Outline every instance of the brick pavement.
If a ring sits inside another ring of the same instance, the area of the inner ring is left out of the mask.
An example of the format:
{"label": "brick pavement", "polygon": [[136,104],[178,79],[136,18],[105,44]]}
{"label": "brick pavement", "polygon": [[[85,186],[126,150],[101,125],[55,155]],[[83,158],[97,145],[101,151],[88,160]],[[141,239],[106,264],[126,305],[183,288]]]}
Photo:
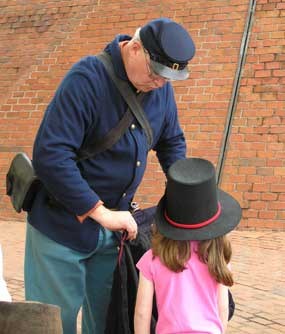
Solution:
{"label": "brick pavement", "polygon": [[[234,251],[232,263],[232,268],[235,274],[236,283],[232,289],[233,294],[236,302],[236,312],[234,317],[229,324],[227,334],[285,334],[285,232],[267,231],[250,231],[240,230],[231,233],[231,237]],[[23,284],[23,256],[25,233],[25,223],[21,222],[14,222],[0,221],[0,240],[4,254],[4,274],[11,294],[15,301],[20,301],[24,299]]]}

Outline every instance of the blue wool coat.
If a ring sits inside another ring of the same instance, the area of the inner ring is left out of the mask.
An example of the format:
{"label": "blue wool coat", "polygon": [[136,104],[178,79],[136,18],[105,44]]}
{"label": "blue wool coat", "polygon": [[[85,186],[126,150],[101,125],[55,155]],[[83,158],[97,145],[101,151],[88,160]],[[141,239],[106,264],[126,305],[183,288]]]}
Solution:
{"label": "blue wool coat", "polygon": [[[53,240],[80,252],[90,252],[96,247],[100,225],[88,217],[81,225],[75,216],[88,212],[101,199],[106,207],[127,210],[143,177],[146,166],[148,150],[146,136],[136,121],[112,148],[81,162],[76,162],[77,153],[84,140],[95,133],[96,137],[101,138],[117,124],[127,109],[127,105],[109,77],[102,63],[94,56],[88,56],[76,63],[63,79],[45,113],[34,143],[33,158],[33,165],[44,186],[37,195],[31,211],[28,215],[29,223]],[[156,153],[164,173],[172,163],[185,157],[186,146],[184,137],[178,121],[173,89],[170,83],[166,83],[163,87],[147,93],[142,102],[143,108],[153,130],[154,140],[152,148]],[[128,80],[123,64],[118,43],[131,37],[124,35],[118,35],[105,49],[111,56],[116,74],[123,80]],[[48,205],[48,193],[62,204],[63,208],[56,208]]]}

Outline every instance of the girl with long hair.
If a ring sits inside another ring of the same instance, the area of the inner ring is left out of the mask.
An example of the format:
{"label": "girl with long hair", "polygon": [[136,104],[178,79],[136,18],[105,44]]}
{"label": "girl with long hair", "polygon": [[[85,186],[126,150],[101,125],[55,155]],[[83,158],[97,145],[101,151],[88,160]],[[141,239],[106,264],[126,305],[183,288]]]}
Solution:
{"label": "girl with long hair", "polygon": [[135,328],[135,334],[149,334],[153,299],[155,294],[158,316],[156,334],[225,334],[228,318],[228,287],[232,286],[234,282],[230,266],[232,251],[230,242],[226,234],[235,228],[241,219],[241,210],[237,201],[227,193],[217,189],[214,166],[208,161],[203,159],[192,158],[178,161],[170,167],[167,176],[167,184],[165,194],[158,204],[156,215],[151,249],[145,253],[137,264],[140,274],[134,320]]}

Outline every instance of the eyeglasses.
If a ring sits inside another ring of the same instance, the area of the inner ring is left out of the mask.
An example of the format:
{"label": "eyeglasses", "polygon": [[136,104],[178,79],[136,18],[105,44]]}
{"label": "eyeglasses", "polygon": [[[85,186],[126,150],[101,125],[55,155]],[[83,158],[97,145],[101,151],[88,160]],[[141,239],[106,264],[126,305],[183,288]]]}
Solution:
{"label": "eyeglasses", "polygon": [[[160,75],[155,72],[151,66],[150,61],[150,56],[147,50],[143,48],[145,59],[146,66],[148,73],[149,78],[153,81],[157,81],[162,80],[166,82],[171,80]],[[148,60],[147,58],[148,56]]]}

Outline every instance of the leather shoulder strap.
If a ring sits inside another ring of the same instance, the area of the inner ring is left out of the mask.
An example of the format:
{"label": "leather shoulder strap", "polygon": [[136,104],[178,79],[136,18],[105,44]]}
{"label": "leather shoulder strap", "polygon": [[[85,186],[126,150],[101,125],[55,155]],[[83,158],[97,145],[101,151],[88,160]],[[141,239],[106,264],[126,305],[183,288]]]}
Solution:
{"label": "leather shoulder strap", "polygon": [[124,115],[117,125],[108,132],[103,138],[99,139],[95,135],[91,134],[87,139],[87,140],[80,149],[77,154],[77,160],[82,160],[90,158],[96,155],[109,149],[117,142],[118,142],[121,137],[125,132],[128,127],[130,126],[134,119],[133,114],[128,110]]}
{"label": "leather shoulder strap", "polygon": [[141,106],[140,102],[143,98],[143,94],[136,96],[127,82],[124,81],[117,77],[114,71],[111,58],[105,51],[96,56],[102,62],[111,78],[128,105],[128,109],[117,125],[113,128],[101,139],[99,139],[95,136],[88,137],[86,141],[77,153],[77,161],[87,159],[92,157],[99,153],[111,148],[122,136],[133,121],[135,117],[145,132],[147,137],[148,146],[149,150],[152,146],[153,138],[152,130]]}
{"label": "leather shoulder strap", "polygon": [[144,130],[146,135],[149,148],[150,149],[152,145],[153,141],[153,134],[152,129],[148,121],[143,109],[136,96],[132,90],[128,82],[120,79],[115,73],[111,59],[111,58],[106,52],[102,52],[97,56],[104,65],[109,75],[118,89],[120,93],[123,97],[127,103],[130,109],[134,116],[137,120],[140,125]]}

